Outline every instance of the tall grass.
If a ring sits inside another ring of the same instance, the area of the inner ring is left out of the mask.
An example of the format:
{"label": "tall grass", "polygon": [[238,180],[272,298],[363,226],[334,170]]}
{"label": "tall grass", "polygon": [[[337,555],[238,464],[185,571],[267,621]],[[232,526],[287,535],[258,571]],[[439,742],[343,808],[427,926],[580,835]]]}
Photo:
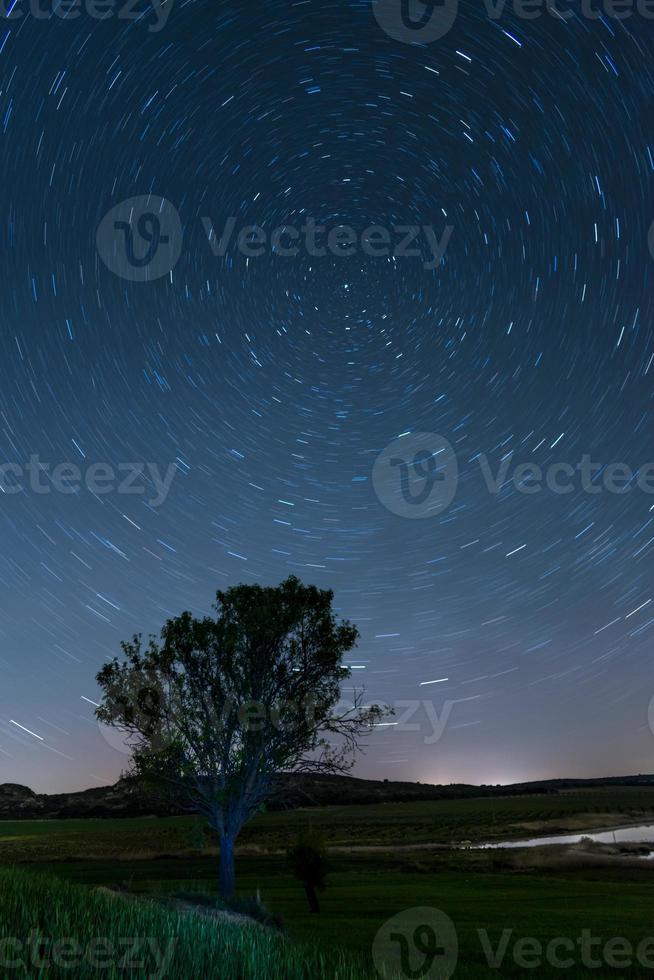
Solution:
{"label": "tall grass", "polygon": [[[159,977],[171,980],[268,980],[273,977],[282,980],[371,980],[372,975],[362,963],[338,949],[327,953],[294,943],[255,924],[244,926],[166,909],[146,901],[127,899],[73,885],[58,879],[14,869],[0,870],[0,975],[38,978]],[[54,943],[66,939],[73,940],[76,949],[64,951],[64,959],[54,956]],[[171,949],[170,961],[164,968],[154,951]],[[137,952],[128,949],[127,942],[135,939],[150,940]],[[97,956],[100,947],[104,966],[99,970]],[[128,952],[133,960],[131,966],[124,963]]]}

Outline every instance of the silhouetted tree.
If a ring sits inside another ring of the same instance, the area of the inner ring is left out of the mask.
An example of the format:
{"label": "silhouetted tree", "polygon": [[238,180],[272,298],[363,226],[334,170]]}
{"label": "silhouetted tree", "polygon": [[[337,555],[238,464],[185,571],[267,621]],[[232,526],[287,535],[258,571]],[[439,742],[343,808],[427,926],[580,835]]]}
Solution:
{"label": "silhouetted tree", "polygon": [[361,739],[388,710],[375,705],[363,707],[361,694],[356,693],[349,708],[339,709],[341,682],[351,675],[341,659],[355,645],[359,632],[349,621],[337,621],[332,608],[333,593],[305,585],[292,576],[276,587],[239,585],[217,593],[214,617],[194,618],[189,611],[165,622],[159,642],[153,636],[145,646],[140,634],[122,645],[124,659],[113,658],[96,676],[102,691],[102,702],[95,714],[103,722],[123,730],[132,750],[132,777],[166,787],[180,804],[207,817],[209,826],[217,832],[220,844],[219,886],[222,898],[231,899],[235,886],[234,849],[238,833],[274,790],[277,775],[291,771],[341,773],[350,770]]}

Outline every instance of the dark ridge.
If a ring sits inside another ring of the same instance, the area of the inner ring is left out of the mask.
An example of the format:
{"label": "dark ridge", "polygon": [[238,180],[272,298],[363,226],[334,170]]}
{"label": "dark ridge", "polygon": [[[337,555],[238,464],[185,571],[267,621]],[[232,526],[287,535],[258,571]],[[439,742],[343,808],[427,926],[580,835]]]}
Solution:
{"label": "dark ridge", "polygon": [[[276,794],[269,803],[269,809],[291,809],[300,807],[401,802],[544,794],[555,794],[562,790],[623,786],[643,787],[654,786],[654,775],[640,775],[586,779],[557,779],[500,786],[461,784],[437,785],[386,780],[378,781],[338,775],[287,774],[281,778]],[[129,782],[120,779],[115,785],[62,794],[37,794],[27,787],[12,783],[0,784],[0,819],[35,819],[102,817],[129,817],[147,815],[169,815],[180,811],[169,803],[137,789]]]}

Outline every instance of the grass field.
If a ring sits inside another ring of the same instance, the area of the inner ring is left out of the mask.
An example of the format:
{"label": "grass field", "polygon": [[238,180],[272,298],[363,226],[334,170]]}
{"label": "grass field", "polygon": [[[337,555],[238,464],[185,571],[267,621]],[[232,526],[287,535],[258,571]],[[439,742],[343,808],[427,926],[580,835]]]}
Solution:
{"label": "grass field", "polygon": [[0,918],[4,936],[22,937],[12,944],[8,965],[6,948],[1,952],[3,977],[11,966],[27,975],[91,977],[102,975],[110,977],[169,977],[181,980],[215,976],[217,967],[236,980],[268,980],[269,976],[299,980],[311,980],[318,976],[338,976],[346,980],[363,980],[371,974],[355,958],[338,951],[305,946],[254,925],[209,920],[196,915],[182,914],[148,902],[83,889],[58,879],[7,869],[0,871]]}
{"label": "grass field", "polygon": [[[263,813],[244,829],[239,841],[242,850],[282,850],[295,840],[299,828],[310,827],[320,832],[332,847],[394,846],[439,843],[446,846],[463,840],[480,841],[537,834],[584,830],[654,820],[654,789],[626,787],[542,795],[331,807]],[[193,817],[98,820],[0,821],[0,862],[61,858],[164,854],[197,850],[202,840],[202,820]]]}
{"label": "grass field", "polygon": [[[259,892],[270,911],[283,917],[291,941],[306,943],[328,959],[314,966],[313,977],[375,976],[372,952],[374,937],[387,919],[408,909],[423,906],[443,910],[455,924],[459,946],[458,966],[453,977],[637,977],[654,975],[654,940],[643,964],[600,952],[607,941],[621,937],[635,949],[654,933],[654,862],[623,862],[618,858],[582,862],[563,849],[514,853],[453,849],[453,841],[523,836],[528,832],[579,830],[647,821],[654,816],[654,790],[612,788],[555,795],[331,808],[264,814],[245,832],[237,862],[238,891],[243,897]],[[88,895],[89,887],[101,885],[122,889],[128,896],[159,901],[181,893],[216,894],[216,855],[203,839],[200,822],[190,817],[164,819],[0,822],[0,863],[54,876]],[[306,827],[322,830],[333,847],[331,869],[320,915],[309,915],[302,889],[286,870],[282,849]],[[516,942],[527,937],[545,945],[556,938],[573,945],[572,964],[564,968],[515,959]],[[103,915],[120,903],[122,917],[142,903],[95,895],[103,901],[89,927],[97,930]],[[600,966],[584,966],[580,941],[588,929],[602,958]],[[489,967],[483,944],[495,949],[504,934],[507,950],[499,968]],[[270,976],[298,976],[291,958],[285,967],[272,958]],[[264,976],[242,966],[244,974],[201,970],[196,976]],[[411,843],[441,844],[438,850],[407,852],[396,849]],[[200,958],[208,924],[202,922],[201,937],[191,943]],[[147,906],[153,914],[180,917],[168,908]],[[332,958],[336,947],[345,949],[347,957],[336,965]],[[5,894],[5,879],[0,877],[0,896]],[[295,948],[273,937],[284,950]],[[14,936],[28,923],[20,919]],[[171,978],[188,974],[169,972]]]}

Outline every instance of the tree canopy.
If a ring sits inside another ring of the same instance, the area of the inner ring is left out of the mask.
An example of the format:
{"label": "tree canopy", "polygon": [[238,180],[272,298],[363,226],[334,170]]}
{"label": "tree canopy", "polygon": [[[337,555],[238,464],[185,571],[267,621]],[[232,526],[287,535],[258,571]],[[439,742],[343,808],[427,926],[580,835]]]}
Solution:
{"label": "tree canopy", "polygon": [[96,676],[104,697],[96,714],[102,722],[122,729],[132,749],[131,776],[166,787],[184,807],[206,815],[210,826],[219,834],[221,849],[220,883],[223,897],[230,897],[234,886],[234,843],[243,825],[256,813],[275,788],[276,777],[285,772],[347,772],[351,767],[362,740],[388,710],[376,705],[363,706],[362,693],[355,693],[350,706],[340,707],[342,682],[351,675],[342,658],[355,646],[359,631],[348,620],[338,620],[333,610],[333,592],[303,585],[296,577],[290,577],[275,587],[241,584],[216,593],[215,616],[196,618],[188,611],[164,623],[159,640],[152,636],[145,644],[141,634],[122,644],[123,658],[110,660]]}

